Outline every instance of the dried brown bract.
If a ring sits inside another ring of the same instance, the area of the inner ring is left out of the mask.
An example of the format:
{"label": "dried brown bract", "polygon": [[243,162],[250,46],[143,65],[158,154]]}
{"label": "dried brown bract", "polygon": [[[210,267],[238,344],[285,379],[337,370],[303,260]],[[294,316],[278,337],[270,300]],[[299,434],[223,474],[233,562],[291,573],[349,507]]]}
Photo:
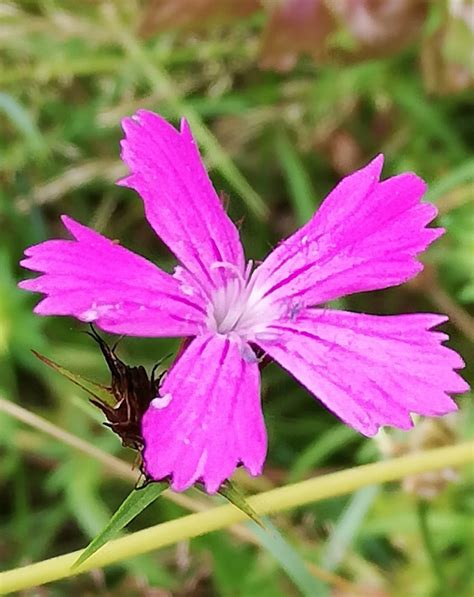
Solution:
{"label": "dried brown bract", "polygon": [[117,402],[112,406],[97,398],[91,399],[91,403],[98,407],[105,415],[108,422],[104,424],[109,427],[121,438],[123,446],[129,447],[141,451],[144,444],[141,432],[141,420],[150,403],[157,396],[161,375],[156,380],[154,375],[156,367],[154,368],[150,378],[143,366],[129,366],[117,357],[115,350],[116,346],[110,347],[99,335],[92,325],[91,332],[87,332],[98,344],[107,364],[111,374],[111,380],[110,391]]}

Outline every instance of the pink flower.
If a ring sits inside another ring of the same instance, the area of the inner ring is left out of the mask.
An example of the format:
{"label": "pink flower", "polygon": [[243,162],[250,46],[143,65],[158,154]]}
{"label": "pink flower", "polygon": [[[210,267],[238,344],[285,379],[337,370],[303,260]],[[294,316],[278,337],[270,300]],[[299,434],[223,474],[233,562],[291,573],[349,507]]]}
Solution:
{"label": "pink flower", "polygon": [[442,344],[448,336],[430,329],[446,320],[443,315],[425,314],[378,316],[327,309],[323,303],[347,294],[395,286],[413,277],[423,268],[415,257],[444,231],[425,227],[437,214],[434,206],[420,202],[426,184],[413,173],[405,173],[379,183],[383,156],[341,181],[306,225],[276,247],[257,268],[246,262],[237,230],[225,212],[209,180],[187,123],[183,121],[179,132],[155,113],[140,111],[122,124],[126,134],[121,155],[132,173],[119,184],[135,189],[143,200],[149,224],[180,261],[173,275],[64,215],[63,222],[75,240],[51,240],[29,248],[21,265],[44,275],[21,283],[21,287],[47,295],[34,309],[40,315],[68,315],[96,325],[109,333],[154,337],[163,336],[190,337],[189,344],[172,367],[143,418],[145,471],[156,480],[170,476],[174,490],[181,492],[200,479],[209,492],[215,492],[241,462],[253,476],[261,473],[268,447],[261,408],[259,364],[254,350],[258,347],[288,371],[343,421],[369,437],[382,425],[411,428],[410,412],[437,417],[457,409],[449,394],[465,392],[469,387],[453,370],[464,367],[460,356]]}

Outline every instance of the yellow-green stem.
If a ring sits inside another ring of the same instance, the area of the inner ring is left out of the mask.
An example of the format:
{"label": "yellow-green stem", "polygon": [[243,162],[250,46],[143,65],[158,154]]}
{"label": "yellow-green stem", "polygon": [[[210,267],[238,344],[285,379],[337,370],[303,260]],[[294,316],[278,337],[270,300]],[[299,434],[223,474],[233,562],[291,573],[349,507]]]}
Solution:
{"label": "yellow-green stem", "polygon": [[[245,518],[245,514],[231,505],[225,505],[203,512],[182,517],[176,520],[163,523],[110,542],[81,566],[72,570],[71,567],[82,551],[78,551],[6,572],[0,573],[0,593],[4,594],[25,589],[108,565],[187,539],[226,527]],[[348,493],[364,486],[400,479],[407,475],[470,463],[474,463],[474,442],[468,442],[451,447],[431,450],[386,461],[353,468],[261,493],[247,499],[258,514],[263,515],[294,508],[312,502]]]}
{"label": "yellow-green stem", "polygon": [[[101,463],[109,470],[119,477],[132,481],[134,484],[138,480],[138,476],[137,472],[132,470],[131,465],[103,451],[80,437],[76,436],[28,410],[0,396],[0,412],[3,412],[28,425],[50,436]],[[169,490],[163,494],[165,498],[170,500],[186,509],[193,511],[199,511],[207,507],[199,501],[183,494],[174,493]]]}

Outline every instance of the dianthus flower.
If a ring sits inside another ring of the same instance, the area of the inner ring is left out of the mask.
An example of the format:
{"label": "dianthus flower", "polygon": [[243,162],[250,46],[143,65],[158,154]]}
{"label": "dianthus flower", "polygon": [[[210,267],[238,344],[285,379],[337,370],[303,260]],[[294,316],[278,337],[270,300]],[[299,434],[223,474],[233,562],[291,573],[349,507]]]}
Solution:
{"label": "dianthus flower", "polygon": [[142,420],[145,471],[153,479],[171,478],[172,487],[180,492],[200,480],[209,492],[215,492],[240,463],[253,475],[261,474],[268,446],[261,407],[258,350],[276,361],[344,422],[369,437],[384,424],[408,430],[412,425],[410,413],[433,416],[442,415],[457,409],[448,393],[462,393],[469,388],[454,370],[464,367],[459,355],[442,344],[448,336],[430,329],[447,320],[443,315],[429,314],[378,316],[325,308],[326,302],[348,294],[391,287],[410,279],[423,268],[415,257],[444,231],[425,227],[436,215],[435,206],[420,202],[426,184],[413,173],[405,173],[380,182],[382,155],[340,182],[307,224],[279,244],[258,267],[246,261],[237,229],[229,219],[209,179],[187,123],[183,121],[179,132],[155,113],[141,111],[123,123],[122,157],[131,172],[120,184],[136,190],[143,200],[147,221],[180,262],[172,274],[64,215],[61,219],[75,240],[50,240],[27,249],[22,265],[44,275],[22,282],[20,287],[47,295],[34,309],[40,315],[68,315],[92,323],[109,333],[149,337],[189,337],[188,344],[165,377]]}

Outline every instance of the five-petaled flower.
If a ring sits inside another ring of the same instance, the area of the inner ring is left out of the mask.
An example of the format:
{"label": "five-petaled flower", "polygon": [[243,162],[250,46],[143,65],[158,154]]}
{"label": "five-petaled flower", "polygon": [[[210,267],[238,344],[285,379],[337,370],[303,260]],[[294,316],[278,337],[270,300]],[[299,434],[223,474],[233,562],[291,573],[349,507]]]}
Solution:
{"label": "five-petaled flower", "polygon": [[379,182],[383,156],[341,181],[309,222],[277,246],[257,268],[246,260],[236,227],[227,216],[205,170],[187,123],[183,121],[179,132],[155,113],[141,111],[124,122],[123,158],[131,172],[120,184],[135,189],[143,200],[147,221],[180,262],[171,276],[157,266],[64,215],[63,222],[75,240],[51,240],[29,248],[21,265],[44,275],[22,282],[20,287],[47,295],[34,309],[40,315],[68,315],[112,333],[148,337],[189,337],[189,344],[171,368],[143,418],[144,462],[148,475],[156,480],[169,477],[175,490],[184,490],[200,479],[211,493],[242,463],[253,476],[261,472],[268,447],[261,408],[257,348],[282,366],[343,421],[367,436],[374,435],[382,424],[407,429],[413,425],[409,413],[437,416],[457,409],[449,394],[467,391],[466,382],[453,370],[464,367],[459,355],[442,344],[448,336],[430,329],[446,320],[443,315],[427,314],[379,316],[328,309],[323,304],[344,295],[396,286],[423,269],[415,257],[444,231],[425,227],[437,215],[434,206],[420,202],[426,184],[411,172]]}

